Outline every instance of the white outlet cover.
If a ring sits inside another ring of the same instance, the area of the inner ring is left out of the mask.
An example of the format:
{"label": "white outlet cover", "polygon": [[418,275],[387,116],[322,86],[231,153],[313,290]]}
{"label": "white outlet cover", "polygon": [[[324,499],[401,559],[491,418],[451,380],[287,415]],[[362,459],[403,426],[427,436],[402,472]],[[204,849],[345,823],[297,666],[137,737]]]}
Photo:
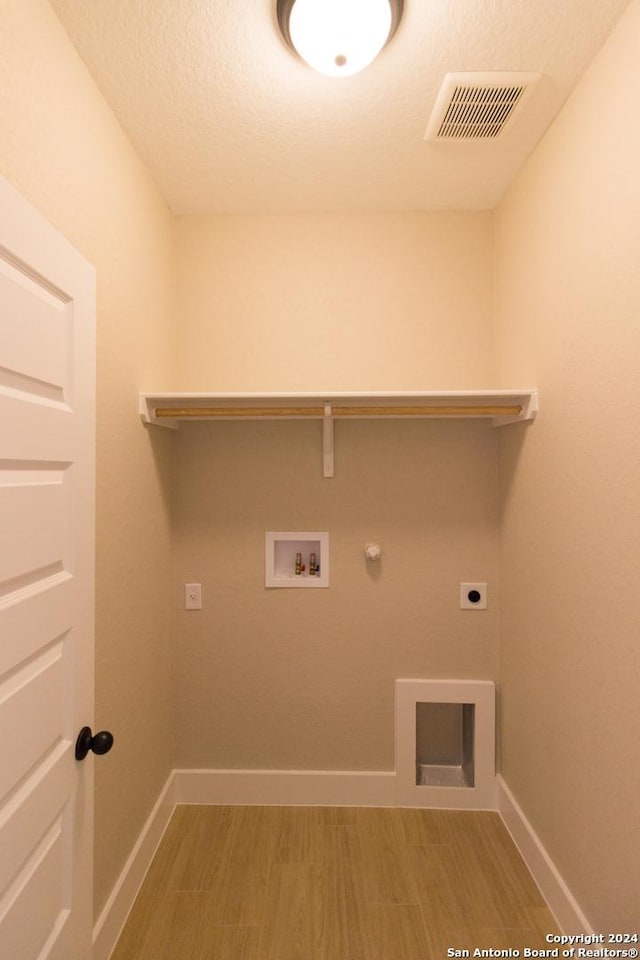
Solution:
{"label": "white outlet cover", "polygon": [[202,600],[201,583],[184,583],[185,597],[185,609],[190,610],[198,610],[202,609]]}
{"label": "white outlet cover", "polygon": [[[488,596],[487,591],[487,583],[476,583],[460,583],[460,609],[475,610],[486,609]],[[470,594],[480,593],[480,599],[470,599]]]}

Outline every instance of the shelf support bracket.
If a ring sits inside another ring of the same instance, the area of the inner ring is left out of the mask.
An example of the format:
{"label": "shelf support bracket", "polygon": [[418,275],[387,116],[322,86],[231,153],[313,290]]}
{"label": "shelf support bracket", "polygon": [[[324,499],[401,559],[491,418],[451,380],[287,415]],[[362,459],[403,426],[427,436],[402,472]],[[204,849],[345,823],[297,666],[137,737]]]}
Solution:
{"label": "shelf support bracket", "polygon": [[323,429],[323,476],[326,478],[334,478],[334,420],[332,414],[332,409],[330,404],[324,404]]}

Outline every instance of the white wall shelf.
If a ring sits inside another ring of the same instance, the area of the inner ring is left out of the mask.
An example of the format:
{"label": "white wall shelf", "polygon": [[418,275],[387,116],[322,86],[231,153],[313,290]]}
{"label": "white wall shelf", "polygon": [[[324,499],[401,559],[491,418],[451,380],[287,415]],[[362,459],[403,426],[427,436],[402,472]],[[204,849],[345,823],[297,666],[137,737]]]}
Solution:
{"label": "white wall shelf", "polygon": [[315,393],[174,393],[140,394],[139,411],[144,423],[176,429],[180,422],[197,421],[242,420],[315,419],[323,423],[323,461],[325,477],[333,477],[333,424],[336,419],[489,419],[494,427],[534,419],[538,408],[537,390],[533,389],[520,390],[476,390],[458,391]]}

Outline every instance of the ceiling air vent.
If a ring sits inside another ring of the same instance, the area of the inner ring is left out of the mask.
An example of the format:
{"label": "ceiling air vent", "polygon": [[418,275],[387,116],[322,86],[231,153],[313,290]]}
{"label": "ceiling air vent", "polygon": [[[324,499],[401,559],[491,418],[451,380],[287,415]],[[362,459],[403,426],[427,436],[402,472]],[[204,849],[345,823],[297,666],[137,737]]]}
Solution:
{"label": "ceiling air vent", "polygon": [[425,135],[425,140],[451,141],[488,140],[497,138],[522,105],[539,75],[535,73],[485,72],[481,73],[448,73],[439,92]]}

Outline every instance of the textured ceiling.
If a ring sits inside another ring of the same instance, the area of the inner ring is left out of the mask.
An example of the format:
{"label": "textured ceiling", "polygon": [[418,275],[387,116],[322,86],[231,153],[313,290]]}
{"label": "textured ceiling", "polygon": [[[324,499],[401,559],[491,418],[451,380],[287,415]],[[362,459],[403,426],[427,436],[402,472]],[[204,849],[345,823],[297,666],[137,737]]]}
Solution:
{"label": "textured ceiling", "polygon": [[[340,80],[317,75],[290,53],[277,32],[274,0],[51,0],[53,6],[95,79],[175,213],[270,213],[351,210],[421,210],[433,208],[491,208],[497,203],[520,166],[545,131],[629,0],[405,0],[405,13],[396,36],[374,64],[360,74]],[[543,75],[520,114],[497,141],[462,144],[424,142],[424,132],[441,83],[448,71],[536,71]]]}

